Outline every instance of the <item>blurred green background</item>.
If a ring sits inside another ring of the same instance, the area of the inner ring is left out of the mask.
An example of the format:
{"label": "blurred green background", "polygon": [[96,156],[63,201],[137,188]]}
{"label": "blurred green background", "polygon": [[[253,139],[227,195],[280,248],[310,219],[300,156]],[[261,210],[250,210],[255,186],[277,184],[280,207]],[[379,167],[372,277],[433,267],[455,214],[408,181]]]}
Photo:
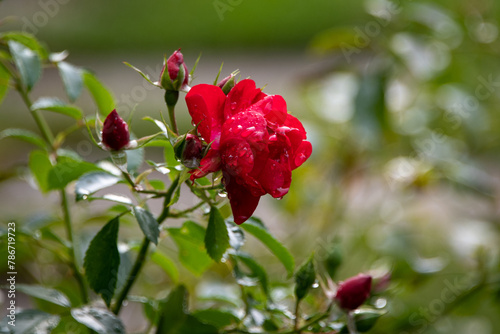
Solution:
{"label": "blurred green background", "polygon": [[[371,300],[372,306],[386,307],[388,312],[370,333],[494,334],[500,332],[500,209],[498,196],[500,188],[500,48],[499,35],[500,5],[496,0],[402,1],[367,0],[363,1],[317,0],[310,1],[260,0],[181,1],[5,0],[0,5],[1,17],[6,17],[0,30],[20,29],[33,33],[54,51],[70,50],[70,62],[92,69],[115,94],[120,112],[127,114],[135,107],[133,130],[140,135],[152,133],[152,127],[139,119],[145,115],[155,116],[163,109],[162,92],[144,88],[142,78],[121,63],[126,60],[153,76],[158,75],[163,55],[181,47],[190,69],[199,53],[203,53],[194,83],[211,82],[224,61],[223,76],[238,68],[243,77],[251,76],[261,86],[267,84],[266,92],[284,95],[290,110],[303,121],[315,151],[309,162],[295,172],[290,193],[280,202],[267,199],[256,212],[300,260],[314,250],[321,261],[334,246],[342,253],[342,264],[335,277],[340,280],[358,272],[391,273],[391,283],[387,291]],[[55,199],[44,198],[29,186],[29,176],[21,166],[26,160],[29,147],[10,140],[0,141],[2,180],[0,184],[0,219],[23,219],[32,214],[55,209],[46,205]],[[15,93],[11,91],[0,108],[0,129],[25,126],[35,128]],[[64,95],[58,76],[47,74],[33,93],[38,96]],[[152,265],[142,279],[143,291],[153,291],[169,280]],[[263,250],[261,256],[277,280],[281,279],[271,256]],[[43,271],[43,266],[32,254],[25,254],[26,262]],[[48,119],[57,128],[66,126],[61,118],[53,115]],[[90,115],[96,108],[85,98],[80,103]],[[74,136],[74,149],[86,138],[85,132]],[[89,213],[78,207],[82,225]],[[189,127],[188,117],[182,117],[185,130]],[[96,151],[85,158],[99,159]],[[168,244],[164,251],[175,254]]]}

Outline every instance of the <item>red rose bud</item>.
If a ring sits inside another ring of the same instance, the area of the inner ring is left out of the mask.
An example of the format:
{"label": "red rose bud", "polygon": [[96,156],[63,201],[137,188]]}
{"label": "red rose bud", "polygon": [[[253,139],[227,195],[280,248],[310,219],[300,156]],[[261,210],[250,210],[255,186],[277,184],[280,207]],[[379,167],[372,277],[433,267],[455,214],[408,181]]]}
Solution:
{"label": "red rose bud", "polygon": [[104,146],[111,150],[119,150],[123,148],[129,144],[130,139],[128,127],[127,123],[121,118],[114,109],[106,118],[104,122],[102,133],[102,142]]}
{"label": "red rose bud", "polygon": [[[161,72],[160,77],[160,82],[162,87],[167,90],[179,90],[183,86],[188,84],[189,74],[187,67],[184,62],[182,54],[178,48],[168,59]],[[165,72],[165,67],[169,68],[168,69],[168,78]]]}
{"label": "red rose bud", "polygon": [[339,283],[339,284],[335,298],[338,303],[340,307],[346,310],[355,310],[360,306],[366,301],[370,294],[372,280],[371,276],[363,274],[359,274],[356,276],[350,278],[343,282]]}
{"label": "red rose bud", "polygon": [[226,96],[235,85],[236,84],[235,80],[235,76],[232,72],[229,76],[221,80],[217,85],[220,89],[221,88],[225,95],[226,93]]}
{"label": "red rose bud", "polygon": [[174,146],[174,150],[177,158],[181,161],[182,164],[191,169],[199,167],[203,154],[203,145],[199,137],[189,133],[184,136],[180,137]]}

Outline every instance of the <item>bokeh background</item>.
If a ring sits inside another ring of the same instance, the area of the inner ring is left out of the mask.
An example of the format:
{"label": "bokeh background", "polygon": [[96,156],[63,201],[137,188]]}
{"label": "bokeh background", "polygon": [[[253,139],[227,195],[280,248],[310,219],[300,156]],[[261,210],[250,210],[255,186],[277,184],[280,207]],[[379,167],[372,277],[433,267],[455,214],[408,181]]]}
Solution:
{"label": "bokeh background", "polygon": [[[342,262],[335,277],[340,280],[360,272],[391,273],[391,285],[371,303],[388,311],[370,333],[417,333],[492,334],[500,332],[500,143],[500,43],[499,36],[500,4],[494,0],[393,0],[323,0],[301,1],[269,0],[202,0],[180,1],[86,0],[5,0],[0,3],[0,31],[19,30],[33,33],[53,51],[69,50],[71,63],[91,69],[115,95],[119,112],[133,117],[133,130],[139,137],[155,130],[140,118],[164,111],[162,92],[149,87],[139,75],[121,63],[127,60],[153,77],[159,76],[164,55],[181,47],[189,68],[202,53],[194,84],[213,81],[223,61],[223,77],[239,68],[242,77],[252,77],[268,93],[284,95],[290,111],[304,122],[315,151],[307,164],[295,171],[291,191],[281,202],[266,198],[256,213],[300,261],[315,251],[320,262],[333,247],[341,254]],[[41,196],[34,188],[24,167],[30,147],[7,138],[0,143],[0,221],[27,221],[42,214],[57,214],[57,198]],[[0,107],[0,130],[10,127],[36,128],[16,93],[11,91]],[[48,282],[56,276],[49,260],[34,256],[28,246],[21,254],[28,282],[41,277]],[[63,96],[63,89],[55,71],[45,73],[33,96]],[[156,267],[148,265],[140,286],[147,293],[170,283],[168,277]],[[85,231],[87,219],[103,208],[93,205],[76,207],[80,231]],[[255,248],[277,281],[283,274],[270,253]],[[208,281],[219,282],[224,270],[215,267],[198,291],[210,290]],[[84,150],[85,132],[74,134],[72,148]],[[66,127],[65,118],[49,114],[49,123],[56,129]],[[184,130],[190,126],[185,106],[182,102],[178,111]],[[89,98],[83,97],[79,103],[90,116],[96,112]],[[102,157],[95,149],[85,153],[87,159],[94,160]],[[186,271],[183,276],[195,285],[199,280]],[[139,319],[128,327],[139,332],[142,323]],[[175,255],[175,246],[164,244],[165,251]]]}

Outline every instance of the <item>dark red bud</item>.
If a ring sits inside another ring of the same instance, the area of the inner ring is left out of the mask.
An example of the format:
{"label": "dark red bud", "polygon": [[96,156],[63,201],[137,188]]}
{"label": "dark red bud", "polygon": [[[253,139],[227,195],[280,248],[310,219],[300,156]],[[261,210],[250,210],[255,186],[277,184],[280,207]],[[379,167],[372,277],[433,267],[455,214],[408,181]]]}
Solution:
{"label": "dark red bud", "polygon": [[130,140],[129,132],[127,123],[121,118],[114,109],[105,119],[102,131],[102,143],[108,148],[112,150],[119,150],[126,146]]}
{"label": "dark red bud", "polygon": [[[171,80],[173,83],[177,79],[179,79],[176,89],[178,89],[184,85],[188,84],[189,74],[187,67],[184,62],[183,56],[179,48],[168,58],[167,63],[168,73]],[[165,66],[164,66],[161,73],[160,78],[161,82],[164,74]],[[181,66],[183,69],[183,71],[180,71]],[[181,75],[181,77],[178,76]]]}
{"label": "dark red bud", "polygon": [[178,142],[174,146],[174,150],[178,159],[180,159],[182,164],[191,169],[199,167],[203,154],[204,147],[199,137],[189,133],[184,136],[179,138]]}
{"label": "dark red bud", "polygon": [[372,280],[371,276],[363,274],[357,274],[359,275],[350,278],[339,284],[335,298],[338,303],[340,307],[346,310],[355,310],[360,306],[366,301],[370,294]]}

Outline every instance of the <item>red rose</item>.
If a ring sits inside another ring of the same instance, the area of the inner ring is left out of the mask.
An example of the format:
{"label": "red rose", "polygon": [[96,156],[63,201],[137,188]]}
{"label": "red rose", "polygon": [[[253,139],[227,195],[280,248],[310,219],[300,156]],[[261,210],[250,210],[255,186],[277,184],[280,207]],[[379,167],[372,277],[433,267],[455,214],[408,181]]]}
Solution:
{"label": "red rose", "polygon": [[123,148],[128,145],[130,140],[129,136],[129,132],[127,123],[121,118],[114,109],[106,118],[103,125],[102,134],[102,142],[104,146],[111,150],[119,150]]}
{"label": "red rose", "polygon": [[257,88],[254,81],[247,79],[236,84],[226,96],[218,86],[203,84],[194,86],[186,96],[186,102],[194,125],[198,125],[198,131],[207,143],[211,143],[210,149],[202,160],[198,169],[192,171],[191,179],[193,180],[219,170],[223,172],[223,183],[228,194],[235,222],[239,225],[250,218],[257,206],[261,196],[268,193],[275,198],[280,198],[288,192],[291,181],[291,172],[308,159],[312,151],[312,146],[306,139],[306,133],[300,121],[288,113],[285,100],[280,95],[267,95]]}
{"label": "red rose", "polygon": [[362,274],[358,274],[358,275],[350,278],[345,281],[340,283],[338,287],[335,299],[336,299],[340,307],[347,310],[355,310],[364,303],[369,296],[371,289],[372,277],[368,275]]}

